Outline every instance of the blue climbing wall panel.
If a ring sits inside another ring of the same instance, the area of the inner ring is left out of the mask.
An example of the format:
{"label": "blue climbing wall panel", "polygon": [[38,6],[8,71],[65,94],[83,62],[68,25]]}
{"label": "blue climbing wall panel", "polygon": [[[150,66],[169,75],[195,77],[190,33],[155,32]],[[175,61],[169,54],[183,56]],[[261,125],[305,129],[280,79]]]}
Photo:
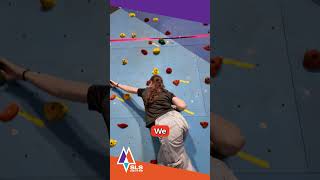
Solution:
{"label": "blue climbing wall panel", "polygon": [[[160,46],[161,50],[160,54],[156,56],[152,54],[152,50],[155,46],[149,45],[147,41],[133,42],[111,43],[110,52],[111,56],[110,61],[110,78],[115,81],[137,87],[145,87],[146,82],[152,75],[153,68],[158,68],[168,90],[185,100],[188,105],[188,109],[196,114],[192,115],[182,112],[190,126],[189,134],[185,143],[187,151],[198,171],[204,173],[209,173],[209,140],[210,132],[209,128],[203,129],[200,125],[200,121],[209,121],[210,102],[210,86],[204,83],[205,77],[209,76],[209,52],[201,48],[209,43],[209,38],[205,39],[171,40],[164,46]],[[111,108],[111,138],[116,139],[119,143],[109,151],[112,156],[119,156],[123,146],[130,147],[136,160],[147,162],[156,158],[156,154],[157,146],[154,146],[149,130],[145,126],[144,119],[144,106],[141,98],[132,94],[132,99],[124,103],[116,99],[110,102]],[[164,32],[168,30],[172,32],[172,36],[189,35],[208,33],[209,26],[203,26],[201,23],[141,12],[134,11],[137,16],[133,18],[128,16],[129,10],[120,9],[111,14],[110,20],[111,30],[110,34],[111,39],[118,39],[120,33],[125,33],[130,39],[132,31],[136,33],[138,37],[165,37]],[[178,86],[171,84],[174,79],[188,80],[191,84],[184,84],[182,83]],[[119,123],[125,123],[129,126],[125,129],[121,129],[116,125]],[[167,67],[173,68],[173,73],[169,75],[165,72]],[[121,97],[124,92],[112,90],[111,94],[114,93]],[[128,65],[122,65],[122,58],[128,58]],[[152,22],[152,17],[159,17],[159,23]],[[147,49],[148,55],[144,56],[141,52],[141,49]],[[147,24],[143,21],[146,17],[151,20]]]}
{"label": "blue climbing wall panel", "polygon": [[257,65],[254,69],[248,70],[229,65],[223,65],[222,71],[213,84],[213,98],[211,102],[213,111],[220,114],[240,127],[247,140],[244,150],[257,157],[269,161],[271,169],[262,169],[248,162],[235,157],[230,158],[226,161],[241,179],[319,179],[320,158],[319,153],[320,144],[316,139],[319,135],[318,127],[319,123],[319,116],[318,112],[319,102],[320,74],[307,72],[303,68],[302,64],[304,52],[308,49],[320,49],[319,39],[320,23],[313,23],[320,18],[320,6],[311,0],[282,0],[260,1],[248,0],[242,1],[226,0],[224,1],[216,1],[213,7],[214,15],[214,55],[218,55]]}
{"label": "blue climbing wall panel", "polygon": [[[47,127],[41,128],[18,115],[13,121],[6,123],[0,123],[0,140],[1,144],[0,153],[0,179],[80,179],[84,178],[95,179],[106,179],[107,157],[105,153],[107,140],[104,122],[100,114],[88,111],[86,104],[74,103],[50,96],[27,83],[18,83],[6,84],[0,88],[0,109],[4,108],[9,102],[17,102],[23,110],[45,121]],[[59,1],[54,9],[48,12],[41,12],[39,1],[8,0],[0,2],[0,55],[9,59],[13,62],[37,71],[54,75],[66,79],[86,82],[92,84],[104,84],[107,79],[107,54],[105,37],[107,33],[105,10],[106,4],[102,1],[89,1],[85,0]],[[44,120],[42,109],[45,102],[58,101],[66,104],[70,111],[63,121],[49,123]]]}

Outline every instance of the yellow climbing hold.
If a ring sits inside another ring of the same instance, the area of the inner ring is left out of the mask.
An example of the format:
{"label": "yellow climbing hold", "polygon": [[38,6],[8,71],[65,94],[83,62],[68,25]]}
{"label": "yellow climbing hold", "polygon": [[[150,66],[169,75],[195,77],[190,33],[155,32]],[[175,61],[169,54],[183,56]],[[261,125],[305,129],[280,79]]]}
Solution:
{"label": "yellow climbing hold", "polygon": [[129,12],[129,17],[136,17],[136,14],[132,12],[130,14]]}
{"label": "yellow climbing hold", "polygon": [[153,54],[156,55],[160,54],[160,49],[161,48],[157,47],[153,49]]}
{"label": "yellow climbing hold", "polygon": [[131,97],[131,95],[129,94],[124,94],[123,97],[124,100],[129,100]]}
{"label": "yellow climbing hold", "polygon": [[110,147],[113,147],[117,145],[117,140],[110,138]]}
{"label": "yellow climbing hold", "polygon": [[21,110],[18,112],[18,116],[19,115],[32,123],[37,126],[42,128],[42,127],[46,126],[45,125],[44,121],[36,117],[25,111]]}
{"label": "yellow climbing hold", "polygon": [[120,33],[120,38],[125,38],[126,36],[126,34],[124,33]]}
{"label": "yellow climbing hold", "polygon": [[187,109],[186,109],[183,111],[191,115],[194,115],[195,113]]}
{"label": "yellow climbing hold", "polygon": [[158,22],[159,20],[159,19],[155,17],[154,19],[153,17],[153,22]]}
{"label": "yellow climbing hold", "polygon": [[155,75],[159,74],[160,73],[158,68],[153,68],[152,74]]}
{"label": "yellow climbing hold", "polygon": [[124,102],[124,99],[120,98],[121,97],[116,96],[116,100],[117,99],[122,102]]}
{"label": "yellow climbing hold", "polygon": [[122,65],[124,65],[128,64],[128,59],[127,58],[123,58],[122,61]]}
{"label": "yellow climbing hold", "polygon": [[264,168],[269,169],[270,167],[270,166],[269,162],[266,161],[258,158],[252,155],[245,152],[240,152],[236,155],[241,159],[247,161],[262,168]]}
{"label": "yellow climbing hold", "polygon": [[68,112],[68,107],[64,104],[60,102],[47,102],[49,103],[45,103],[43,108],[44,114],[44,115],[48,121],[58,121],[63,119]]}
{"label": "yellow climbing hold", "polygon": [[223,64],[232,65],[242,68],[247,69],[252,69],[256,67],[256,66],[257,65],[253,64],[242,62],[238,60],[231,59],[225,58],[223,58]]}
{"label": "yellow climbing hold", "polygon": [[179,80],[181,83],[188,84],[190,83],[190,81],[184,80]]}

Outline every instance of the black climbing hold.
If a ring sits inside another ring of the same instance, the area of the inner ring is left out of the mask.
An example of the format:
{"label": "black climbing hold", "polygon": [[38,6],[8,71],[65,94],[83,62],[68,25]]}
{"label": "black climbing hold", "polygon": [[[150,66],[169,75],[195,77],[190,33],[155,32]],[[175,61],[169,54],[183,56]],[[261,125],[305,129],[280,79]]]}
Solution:
{"label": "black climbing hold", "polygon": [[165,45],[166,44],[165,40],[161,38],[161,39],[158,40],[158,43],[162,45]]}

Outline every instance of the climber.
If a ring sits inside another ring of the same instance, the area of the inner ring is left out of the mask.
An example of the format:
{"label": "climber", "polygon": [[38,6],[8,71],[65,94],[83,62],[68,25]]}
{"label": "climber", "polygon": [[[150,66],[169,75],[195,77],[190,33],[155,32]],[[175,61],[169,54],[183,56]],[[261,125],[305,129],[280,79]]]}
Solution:
{"label": "climber", "polygon": [[108,118],[109,108],[107,108],[107,103],[106,98],[109,94],[109,90],[111,86],[109,84],[105,85],[91,85],[86,83],[60,79],[56,77],[47,74],[43,74],[38,72],[34,72],[28,69],[19,66],[5,59],[0,57],[0,73],[4,77],[6,81],[17,81],[19,80],[29,82],[51,95],[61,98],[77,102],[87,103],[89,110],[97,111],[102,114],[106,124],[107,128],[108,136],[109,134],[109,120]]}
{"label": "climber", "polygon": [[116,82],[111,80],[110,83],[113,87],[121,89],[130,93],[136,94],[142,98],[144,103],[145,110],[146,116],[146,125],[149,129],[154,125],[164,125],[169,126],[170,130],[169,136],[164,138],[159,136],[160,144],[160,148],[157,157],[158,164],[170,167],[178,168],[193,171],[195,171],[190,159],[187,154],[184,145],[184,140],[189,129],[187,121],[185,119],[179,112],[186,108],[186,103],[181,99],[176,96],[172,93],[165,89],[161,76],[157,75],[153,75],[147,82],[147,88],[139,88],[133,87],[126,85],[120,84]]}

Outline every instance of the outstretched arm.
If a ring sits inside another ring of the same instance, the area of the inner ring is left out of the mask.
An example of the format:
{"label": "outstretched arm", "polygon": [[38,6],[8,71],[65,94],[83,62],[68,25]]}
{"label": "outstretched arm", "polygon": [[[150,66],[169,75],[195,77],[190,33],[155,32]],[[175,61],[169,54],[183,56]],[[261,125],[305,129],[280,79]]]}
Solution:
{"label": "outstretched arm", "polygon": [[125,91],[130,93],[137,94],[138,90],[138,88],[126,85],[120,84],[114,81],[110,80],[110,84],[114,87],[120,88],[121,89]]}
{"label": "outstretched arm", "polygon": [[0,66],[1,74],[4,76],[6,80],[23,80],[23,76],[26,81],[30,82],[34,85],[52,95],[57,97],[66,99],[79,102],[87,102],[87,93],[90,86],[89,84],[61,79],[50,75],[37,73],[37,72],[28,71],[24,68],[14,64],[5,59],[0,58]]}
{"label": "outstretched arm", "polygon": [[182,111],[187,108],[187,106],[185,102],[181,99],[177,97],[173,97],[172,99],[172,103],[176,106],[177,109]]}

